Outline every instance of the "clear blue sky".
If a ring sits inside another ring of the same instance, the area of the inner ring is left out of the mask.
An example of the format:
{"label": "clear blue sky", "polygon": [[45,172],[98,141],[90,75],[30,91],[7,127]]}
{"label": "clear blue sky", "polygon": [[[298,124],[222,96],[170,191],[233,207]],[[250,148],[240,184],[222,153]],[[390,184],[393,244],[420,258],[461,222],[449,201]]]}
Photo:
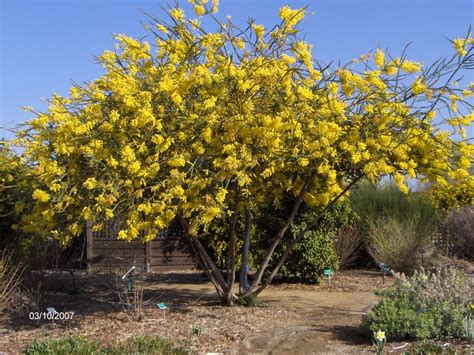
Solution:
{"label": "clear blue sky", "polygon": [[[161,5],[174,4],[174,1],[146,0],[0,0],[0,60],[1,64],[0,81],[0,126],[11,126],[29,119],[31,115],[22,111],[20,106],[32,106],[40,110],[46,108],[41,99],[50,97],[52,93],[67,94],[72,80],[79,83],[93,79],[101,75],[101,69],[95,62],[94,56],[106,49],[112,49],[114,44],[113,33],[123,33],[139,37],[147,34],[140,21],[147,19],[141,10],[162,17]],[[308,16],[303,25],[307,41],[314,45],[313,56],[326,62],[332,60],[345,62],[376,47],[388,48],[397,55],[406,43],[412,42],[409,56],[413,59],[427,63],[452,51],[445,37],[464,36],[473,19],[473,2],[469,0],[319,0],[315,1],[243,0],[221,0],[220,16],[232,15],[233,20],[242,21],[250,16],[262,24],[271,25],[278,21],[278,7],[287,4],[293,7],[309,6],[309,11],[315,12],[315,16]],[[180,0],[180,4],[190,16],[192,12],[185,0]],[[11,136],[0,129],[0,136]]]}

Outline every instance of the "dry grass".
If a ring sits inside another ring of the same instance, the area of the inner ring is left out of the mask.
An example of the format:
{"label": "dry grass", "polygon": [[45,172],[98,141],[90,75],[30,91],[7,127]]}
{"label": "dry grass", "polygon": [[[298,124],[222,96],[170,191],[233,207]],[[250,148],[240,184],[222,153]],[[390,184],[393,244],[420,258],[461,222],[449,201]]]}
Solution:
{"label": "dry grass", "polygon": [[354,227],[348,227],[340,229],[334,236],[333,239],[333,245],[336,252],[339,258],[339,264],[341,269],[347,268],[349,266],[353,265],[359,256],[360,249],[361,249],[363,240],[362,239],[360,230]]}
{"label": "dry grass", "polygon": [[19,287],[22,281],[22,276],[24,269],[21,265],[14,262],[13,253],[4,249],[1,255],[0,262],[0,313],[8,311],[12,309],[12,307],[16,306],[21,296]]}

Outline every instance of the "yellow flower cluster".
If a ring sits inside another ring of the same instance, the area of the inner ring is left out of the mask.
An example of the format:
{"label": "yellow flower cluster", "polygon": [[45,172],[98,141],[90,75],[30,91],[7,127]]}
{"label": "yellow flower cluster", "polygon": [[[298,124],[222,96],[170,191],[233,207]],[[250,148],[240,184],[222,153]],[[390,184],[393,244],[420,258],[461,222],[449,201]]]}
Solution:
{"label": "yellow flower cluster", "polygon": [[305,10],[304,8],[298,9],[292,9],[288,6],[283,6],[285,7],[280,8],[279,14],[280,18],[284,21],[286,25],[290,29],[297,25],[300,22],[304,19],[305,15]]}
{"label": "yellow flower cluster", "polygon": [[[197,21],[189,22],[181,8],[170,9],[171,23],[157,23],[156,27],[167,36],[156,36],[153,51],[148,43],[122,35],[117,36],[116,53],[106,52],[98,59],[106,72],[86,87],[73,87],[70,97],[53,96],[47,112],[39,115],[29,123],[31,129],[20,142],[24,149],[24,160],[31,162],[34,179],[32,198],[39,203],[24,218],[29,230],[47,234],[59,228],[67,220],[79,224],[60,234],[62,239],[77,235],[81,220],[94,219],[98,222],[119,216],[123,222],[117,237],[128,240],[147,234],[151,239],[178,215],[188,223],[191,232],[197,233],[201,227],[232,212],[237,199],[239,208],[265,200],[282,200],[289,192],[296,196],[303,192],[305,202],[312,206],[325,206],[340,194],[352,179],[363,176],[375,182],[385,175],[391,175],[402,191],[407,191],[405,184],[409,176],[442,181],[449,174],[457,178],[466,177],[472,155],[471,145],[454,139],[472,120],[472,114],[458,115],[448,122],[453,127],[452,134],[430,124],[439,106],[411,106],[410,88],[417,99],[431,102],[428,93],[434,89],[426,80],[419,63],[398,58],[387,63],[385,53],[378,49],[373,56],[361,56],[358,70],[350,66],[322,71],[315,69],[311,46],[300,38],[296,25],[304,18],[304,10],[285,7],[279,10],[284,24],[265,37],[265,27],[253,23],[244,33],[228,19],[213,31],[204,30]],[[213,1],[211,9],[206,9],[207,1],[191,1],[198,15],[207,16],[217,9],[218,1]],[[393,85],[401,71],[404,78],[416,72],[419,77],[400,81],[398,86]],[[435,92],[446,101],[455,91]],[[377,67],[371,70],[372,59]]]}

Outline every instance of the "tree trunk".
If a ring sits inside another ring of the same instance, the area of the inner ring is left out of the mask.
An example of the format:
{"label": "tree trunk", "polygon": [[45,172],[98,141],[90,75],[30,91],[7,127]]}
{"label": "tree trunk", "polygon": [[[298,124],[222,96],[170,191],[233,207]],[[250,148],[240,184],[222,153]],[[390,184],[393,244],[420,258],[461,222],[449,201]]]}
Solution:
{"label": "tree trunk", "polygon": [[298,212],[300,206],[303,200],[303,197],[309,185],[311,179],[309,178],[307,182],[303,186],[297,198],[294,203],[291,211],[285,223],[277,233],[274,238],[270,246],[267,250],[265,255],[257,271],[254,279],[250,287],[246,291],[243,296],[247,296],[251,294],[257,287],[260,282],[264,272],[265,271],[278,244],[293,221]]}
{"label": "tree trunk", "polygon": [[220,271],[210,257],[202,245],[197,237],[191,236],[188,232],[188,227],[186,222],[181,218],[181,223],[186,236],[187,237],[200,265],[206,273],[209,278],[215,287],[219,297],[225,304],[226,298],[227,286],[226,282]]}
{"label": "tree trunk", "polygon": [[254,293],[257,295],[265,289],[271,282],[285,261],[290,252],[292,251],[299,241],[301,241],[307,232],[312,229],[318,225],[325,214],[347,191],[363,176],[361,175],[348,184],[343,191],[332,200],[304,230],[299,233],[296,238],[289,243],[285,250],[283,254],[269,276],[265,281]]}
{"label": "tree trunk", "polygon": [[241,295],[245,293],[249,287],[248,282],[248,257],[250,242],[251,220],[252,218],[250,209],[247,205],[245,212],[245,230],[244,243],[243,247],[241,265],[240,269],[239,288],[239,292]]}
{"label": "tree trunk", "polygon": [[230,226],[229,235],[229,243],[227,259],[226,265],[226,269],[227,275],[226,274],[227,289],[225,295],[225,304],[230,306],[232,304],[234,296],[233,293],[233,288],[235,281],[235,270],[236,240],[236,228],[238,216],[238,206],[239,198],[238,191],[236,188],[236,194],[234,208],[233,213],[229,221]]}

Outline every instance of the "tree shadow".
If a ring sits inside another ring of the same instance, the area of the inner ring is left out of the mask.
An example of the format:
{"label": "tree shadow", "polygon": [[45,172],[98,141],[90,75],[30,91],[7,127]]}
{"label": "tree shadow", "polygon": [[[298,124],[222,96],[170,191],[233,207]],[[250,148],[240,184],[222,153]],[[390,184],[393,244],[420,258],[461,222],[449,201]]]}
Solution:
{"label": "tree shadow", "polygon": [[[62,275],[54,279],[46,279],[40,302],[34,302],[24,309],[19,309],[0,319],[0,327],[16,331],[42,328],[47,329],[52,327],[59,328],[71,328],[78,327],[83,320],[90,317],[116,318],[123,310],[123,305],[120,300],[119,292],[126,292],[127,282],[112,275],[99,275],[95,274],[85,276],[76,280],[73,288],[69,275]],[[150,275],[141,280],[137,280],[134,287],[143,286],[143,292],[144,310],[156,308],[156,303],[165,303],[168,307],[168,311],[183,313],[190,312],[189,308],[195,306],[214,307],[222,304],[213,290],[205,286],[209,281],[200,274],[188,274],[172,273],[159,275]],[[72,319],[55,321],[44,319],[43,313],[40,320],[30,319],[30,312],[47,313],[46,307],[54,307],[57,312],[74,312]],[[179,287],[179,289],[167,288],[159,288],[159,284],[178,284],[203,285],[203,287]]]}
{"label": "tree shadow", "polygon": [[338,325],[336,326],[328,327],[328,331],[337,339],[343,342],[348,345],[367,345],[370,341],[365,332],[359,326],[343,325]]}

